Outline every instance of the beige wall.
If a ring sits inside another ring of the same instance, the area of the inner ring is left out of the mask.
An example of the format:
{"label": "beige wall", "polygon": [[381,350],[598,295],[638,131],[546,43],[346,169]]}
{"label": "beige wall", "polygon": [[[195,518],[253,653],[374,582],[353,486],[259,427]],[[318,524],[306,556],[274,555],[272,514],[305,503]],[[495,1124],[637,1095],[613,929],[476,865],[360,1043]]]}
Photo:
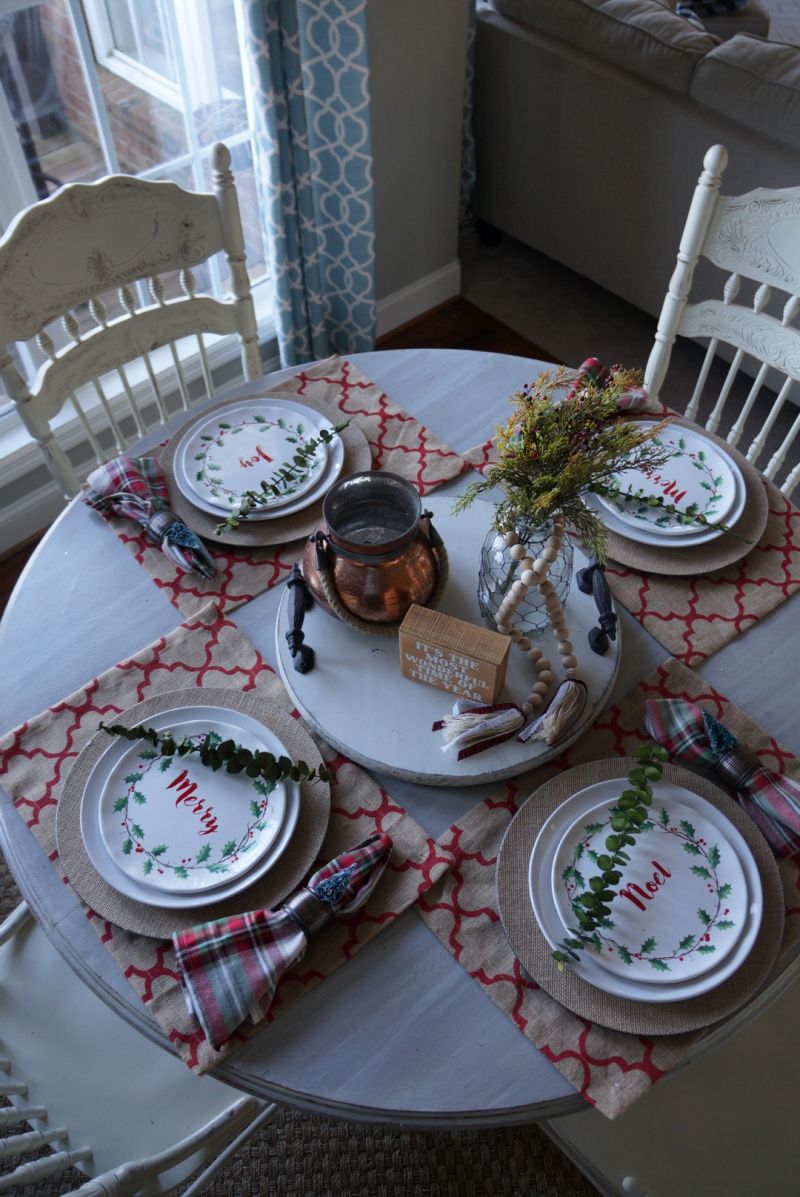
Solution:
{"label": "beige wall", "polygon": [[376,283],[378,300],[410,286],[457,260],[457,249],[461,132],[469,0],[368,0],[367,10],[376,214]]}

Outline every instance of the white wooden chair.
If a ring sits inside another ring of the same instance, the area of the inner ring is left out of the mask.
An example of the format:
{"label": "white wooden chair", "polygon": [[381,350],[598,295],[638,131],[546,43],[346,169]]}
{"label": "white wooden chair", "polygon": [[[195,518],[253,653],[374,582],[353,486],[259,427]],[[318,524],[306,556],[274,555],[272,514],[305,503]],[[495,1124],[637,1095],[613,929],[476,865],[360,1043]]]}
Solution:
{"label": "white wooden chair", "polygon": [[[22,902],[0,927],[0,1092],[12,1105],[0,1111],[0,1158],[3,1162],[50,1145],[54,1150],[0,1175],[0,1193],[55,1176],[74,1165],[92,1178],[68,1193],[85,1197],[123,1197],[167,1193],[203,1168],[182,1197],[199,1192],[249,1137],[270,1117],[277,1107],[239,1094],[214,1078],[193,1076],[183,1063],[149,1041],[95,996],[64,962]],[[34,1129],[16,1134],[24,1121]]]}
{"label": "white wooden chair", "polygon": [[[791,325],[800,311],[800,187],[780,190],[759,189],[737,197],[719,196],[721,176],[727,164],[727,151],[720,144],[707,151],[679,247],[676,266],[661,313],[644,380],[653,397],[658,398],[666,373],[676,335],[710,339],[696,387],[684,414],[695,420],[719,345],[725,342],[734,352],[705,427],[737,446],[757,400],[768,401],[769,413],[762,419],[760,407],[754,415],[755,433],[745,456],[758,465],[771,430],[782,413],[793,386],[800,378],[800,332]],[[796,414],[778,446],[760,467],[769,480],[786,470],[780,489],[788,497],[800,480],[800,463],[792,465],[795,454],[787,461],[800,428],[800,413]],[[698,260],[703,256],[727,274],[720,298],[687,303]],[[753,377],[740,406],[735,405],[730,394],[744,361]],[[746,279],[756,284],[751,306],[735,302]],[[779,378],[775,399],[763,391]],[[782,304],[779,316],[765,309]],[[729,428],[720,431],[723,417]]]}
{"label": "white wooden chair", "polygon": [[[51,472],[70,498],[80,489],[79,477],[54,432],[53,420],[69,399],[98,464],[106,460],[168,415],[164,397],[176,391],[183,409],[190,404],[189,375],[175,342],[196,335],[196,357],[208,394],[215,393],[203,333],[239,335],[243,372],[248,381],[262,374],[237,195],[227,147],[217,143],[212,152],[214,193],[190,193],[171,182],[151,182],[128,176],[111,176],[91,184],[71,184],[21,213],[0,242],[0,376],[29,433],[40,446]],[[222,301],[198,294],[194,268],[222,251],[227,260],[233,297]],[[15,344],[34,340],[45,360],[33,379],[24,378]],[[180,294],[168,300],[173,281],[162,276],[178,271]],[[154,352],[166,345],[167,370]],[[140,358],[139,379],[129,364]]]}

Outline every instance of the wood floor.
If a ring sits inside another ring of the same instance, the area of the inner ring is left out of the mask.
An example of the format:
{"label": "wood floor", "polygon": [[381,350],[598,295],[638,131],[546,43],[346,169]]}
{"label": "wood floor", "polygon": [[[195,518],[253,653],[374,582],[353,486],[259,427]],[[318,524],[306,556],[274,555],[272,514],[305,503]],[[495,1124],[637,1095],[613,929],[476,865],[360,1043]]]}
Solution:
{"label": "wood floor", "polygon": [[[491,316],[462,298],[454,298],[380,339],[377,345],[379,349],[446,348],[479,350],[556,361],[546,350],[528,341]],[[0,614],[4,608],[20,573],[41,537],[37,536],[0,557]]]}

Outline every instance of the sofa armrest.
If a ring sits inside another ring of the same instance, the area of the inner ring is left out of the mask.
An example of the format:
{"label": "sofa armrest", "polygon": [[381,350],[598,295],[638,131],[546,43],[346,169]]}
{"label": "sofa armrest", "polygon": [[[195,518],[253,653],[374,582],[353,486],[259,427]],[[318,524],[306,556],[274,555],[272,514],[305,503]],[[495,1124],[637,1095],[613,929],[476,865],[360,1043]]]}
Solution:
{"label": "sofa armrest", "polygon": [[796,149],[800,149],[800,48],[763,40],[752,35],[740,34],[714,48],[698,65],[691,79],[690,94],[695,101],[741,125]]}

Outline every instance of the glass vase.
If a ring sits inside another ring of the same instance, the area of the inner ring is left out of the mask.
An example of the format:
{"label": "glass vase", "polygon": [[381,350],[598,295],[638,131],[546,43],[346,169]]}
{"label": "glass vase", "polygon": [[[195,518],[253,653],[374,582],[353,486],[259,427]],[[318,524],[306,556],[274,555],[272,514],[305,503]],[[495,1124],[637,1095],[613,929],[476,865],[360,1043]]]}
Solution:
{"label": "glass vase", "polygon": [[[495,614],[512,585],[520,576],[519,563],[512,558],[503,536],[491,526],[482,546],[478,582],[478,603],[483,618],[492,629],[496,627]],[[527,635],[540,631],[548,625],[548,617],[543,598],[537,587],[531,587],[513,613],[511,624]],[[565,534],[559,551],[548,575],[563,606],[569,594],[573,567],[573,547],[569,537]],[[532,528],[519,521],[515,529],[521,543],[525,548],[527,557],[537,558],[545,546],[553,526],[549,522]]]}

